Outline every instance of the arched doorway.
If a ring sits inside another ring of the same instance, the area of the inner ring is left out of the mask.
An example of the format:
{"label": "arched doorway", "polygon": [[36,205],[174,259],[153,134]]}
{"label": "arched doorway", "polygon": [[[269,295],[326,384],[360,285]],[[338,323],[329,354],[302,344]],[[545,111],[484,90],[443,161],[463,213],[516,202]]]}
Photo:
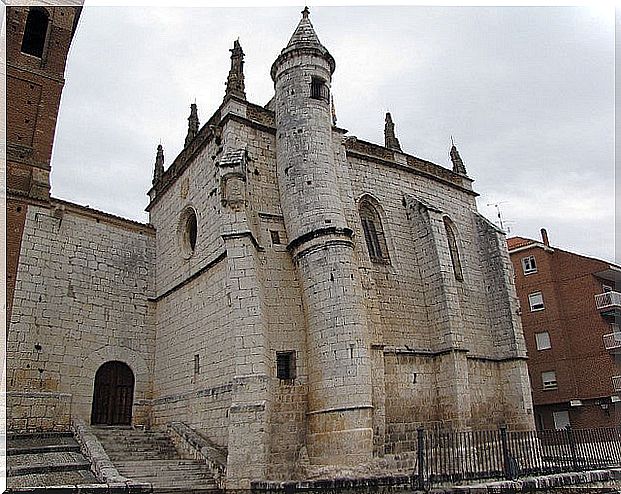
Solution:
{"label": "arched doorway", "polygon": [[119,361],[110,361],[103,364],[98,370],[95,376],[93,400],[91,418],[91,425],[131,425],[134,384],[134,374],[128,365]]}

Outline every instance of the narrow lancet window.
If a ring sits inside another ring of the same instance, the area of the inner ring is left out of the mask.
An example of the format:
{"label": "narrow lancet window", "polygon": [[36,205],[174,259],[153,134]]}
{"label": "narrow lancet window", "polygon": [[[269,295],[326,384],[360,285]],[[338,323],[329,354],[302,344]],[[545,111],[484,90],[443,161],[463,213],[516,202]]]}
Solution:
{"label": "narrow lancet window", "polygon": [[453,225],[451,220],[447,217],[444,217],[444,222],[452,264],[455,277],[458,281],[463,281],[463,273],[454,225]]}
{"label": "narrow lancet window", "polygon": [[389,262],[388,251],[384,233],[381,222],[380,216],[376,208],[369,201],[362,201],[359,208],[359,212],[363,229],[365,239],[371,261],[376,262],[385,263]]}
{"label": "narrow lancet window", "polygon": [[22,52],[42,59],[49,21],[47,12],[40,8],[31,8],[29,11],[24,31],[21,49]]}

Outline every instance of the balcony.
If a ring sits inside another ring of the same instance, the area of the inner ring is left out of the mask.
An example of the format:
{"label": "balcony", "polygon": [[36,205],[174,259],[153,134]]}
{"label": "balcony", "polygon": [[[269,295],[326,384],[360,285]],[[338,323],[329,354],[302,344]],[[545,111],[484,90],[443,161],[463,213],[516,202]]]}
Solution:
{"label": "balcony", "polygon": [[621,376],[613,376],[612,379],[613,388],[615,392],[620,392],[621,390]]}
{"label": "balcony", "polygon": [[603,335],[603,340],[605,348],[613,353],[621,353],[621,331],[618,325],[614,324],[610,324],[611,328],[613,332]]}
{"label": "balcony", "polygon": [[611,311],[615,309],[621,308],[621,293],[614,291],[609,291],[596,295],[595,296],[595,300],[596,308],[600,311]]}

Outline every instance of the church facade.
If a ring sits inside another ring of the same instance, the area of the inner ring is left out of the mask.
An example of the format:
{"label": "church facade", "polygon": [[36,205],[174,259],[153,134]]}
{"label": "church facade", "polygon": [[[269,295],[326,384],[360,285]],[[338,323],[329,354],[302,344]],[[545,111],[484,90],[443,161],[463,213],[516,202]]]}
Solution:
{"label": "church facade", "polygon": [[[504,234],[478,213],[471,179],[455,146],[451,150],[452,170],[402,152],[390,114],[386,114],[384,146],[362,141],[336,126],[329,89],[336,62],[317,37],[306,8],[292,37],[270,68],[276,94],[266,106],[253,105],[245,96],[242,47],[235,41],[224,102],[202,127],[192,104],[184,150],[165,168],[163,148],[158,148],[148,209],[149,224],[140,224],[50,197],[47,174],[36,187],[9,187],[9,245],[15,258],[7,348],[8,428],[13,431],[64,430],[73,422],[160,428],[181,421],[226,450],[229,486],[247,486],[252,479],[297,479],[316,468],[360,466],[415,449],[416,428],[481,429],[505,424],[514,429],[534,428],[525,348]],[[20,78],[46,69],[25,67],[18,45],[25,33],[29,8],[9,8],[9,25],[17,26],[7,53]],[[13,170],[35,169],[24,158]],[[48,9],[52,27],[61,9]],[[73,20],[78,10],[62,8]]]}

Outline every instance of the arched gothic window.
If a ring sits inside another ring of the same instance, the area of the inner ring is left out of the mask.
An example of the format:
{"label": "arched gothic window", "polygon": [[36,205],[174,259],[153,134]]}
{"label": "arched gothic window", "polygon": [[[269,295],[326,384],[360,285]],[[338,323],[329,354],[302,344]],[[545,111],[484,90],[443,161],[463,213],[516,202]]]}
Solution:
{"label": "arched gothic window", "polygon": [[389,263],[388,250],[381,222],[380,216],[376,208],[368,201],[363,200],[360,204],[359,208],[359,212],[362,224],[365,239],[371,260],[372,262]]}
{"label": "arched gothic window", "polygon": [[31,8],[29,11],[24,31],[21,49],[23,53],[29,54],[42,59],[49,21],[48,13],[43,9],[38,8]]}
{"label": "arched gothic window", "polygon": [[448,217],[443,217],[448,242],[449,250],[451,258],[453,269],[455,277],[458,281],[463,281],[463,274],[457,241],[454,224],[452,222]]}

